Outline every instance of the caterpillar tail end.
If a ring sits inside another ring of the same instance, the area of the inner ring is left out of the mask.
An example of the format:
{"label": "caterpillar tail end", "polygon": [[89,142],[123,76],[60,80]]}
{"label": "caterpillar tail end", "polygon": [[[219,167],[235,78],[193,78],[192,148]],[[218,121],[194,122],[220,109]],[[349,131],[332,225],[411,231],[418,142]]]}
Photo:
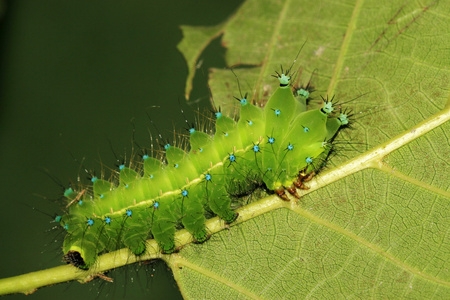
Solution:
{"label": "caterpillar tail end", "polygon": [[82,255],[79,251],[73,250],[69,250],[63,257],[63,261],[76,267],[83,270],[88,270],[89,268],[82,256]]}

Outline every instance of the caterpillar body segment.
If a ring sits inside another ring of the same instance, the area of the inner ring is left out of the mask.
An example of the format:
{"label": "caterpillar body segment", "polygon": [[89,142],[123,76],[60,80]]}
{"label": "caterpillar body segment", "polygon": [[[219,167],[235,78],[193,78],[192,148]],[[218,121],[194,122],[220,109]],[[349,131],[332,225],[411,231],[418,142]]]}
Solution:
{"label": "caterpillar body segment", "polygon": [[164,145],[166,164],[159,159],[146,155],[142,157],[142,171],[137,171],[124,165],[119,165],[119,181],[117,185],[96,177],[92,177],[92,193],[77,194],[71,189],[66,190],[65,195],[69,202],[69,213],[57,219],[66,232],[63,248],[64,260],[86,270],[93,266],[99,254],[127,247],[136,255],[142,255],[146,249],[145,241],[152,236],[158,243],[162,253],[171,253],[176,251],[174,236],[177,227],[181,224],[191,233],[195,241],[203,242],[209,238],[206,222],[205,211],[213,213],[228,223],[234,222],[239,215],[230,208],[235,194],[234,187],[239,185],[239,193],[251,192],[257,184],[275,192],[284,200],[289,200],[285,190],[298,198],[296,188],[307,188],[304,184],[323,165],[332,147],[332,142],[340,128],[348,123],[347,115],[334,112],[333,102],[327,99],[320,109],[307,110],[308,91],[303,89],[293,92],[290,86],[290,77],[286,74],[277,74],[280,85],[263,108],[253,105],[245,98],[239,99],[240,117],[237,122],[219,112],[215,112],[215,134],[211,136],[194,128],[189,128],[190,148],[189,152],[169,144]]}

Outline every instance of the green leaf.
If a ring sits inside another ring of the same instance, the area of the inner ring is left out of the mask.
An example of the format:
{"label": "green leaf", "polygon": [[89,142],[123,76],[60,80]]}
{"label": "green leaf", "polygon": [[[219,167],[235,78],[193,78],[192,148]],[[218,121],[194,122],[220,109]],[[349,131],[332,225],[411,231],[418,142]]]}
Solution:
{"label": "green leaf", "polygon": [[[230,228],[217,218],[208,220],[207,227],[213,235],[209,241],[200,245],[188,245],[173,255],[161,255],[154,239],[147,242],[148,253],[137,258],[127,249],[104,254],[91,271],[83,271],[67,265],[0,280],[0,293],[34,292],[36,288],[70,280],[88,281],[105,271],[138,261],[163,258],[172,269],[185,298],[374,298],[446,298],[449,293],[449,164],[450,150],[448,136],[450,129],[449,74],[449,7],[439,1],[400,3],[395,1],[371,0],[342,3],[292,0],[288,1],[247,1],[226,23],[201,30],[190,29],[189,36],[180,45],[188,61],[192,78],[201,52],[216,35],[223,33],[222,43],[227,49],[227,65],[235,67],[243,93],[250,92],[254,101],[262,104],[272,93],[276,84],[270,76],[281,64],[289,68],[306,40],[305,46],[292,68],[300,74],[296,79],[297,84],[307,84],[310,80],[315,89],[313,105],[320,101],[320,96],[333,95],[355,114],[352,127],[340,134],[337,152],[324,171],[309,183],[310,188],[298,202],[285,202],[273,195],[238,209],[239,219]],[[214,103],[230,114],[237,114],[234,97],[239,95],[235,76],[228,70],[214,70],[209,74]],[[179,246],[192,242],[192,235],[181,229],[175,237]]]}
{"label": "green leaf", "polygon": [[[220,26],[223,33],[222,44],[227,48],[226,61],[228,66],[236,66],[242,93],[249,92],[256,103],[264,103],[277,84],[270,76],[282,64],[286,69],[294,62],[294,70],[299,71],[298,84],[307,84],[310,79],[316,91],[312,96],[334,96],[346,107],[351,108],[355,115],[352,127],[339,137],[338,151],[326,170],[314,179],[299,202],[284,203],[275,197],[268,197],[240,210],[240,224],[213,235],[209,241],[201,245],[189,245],[167,259],[185,298],[273,298],[399,298],[442,299],[450,294],[450,239],[449,135],[450,130],[449,73],[449,7],[444,2],[354,1],[350,3],[307,1],[253,1],[245,3],[228,21]],[[228,70],[213,70],[209,78],[214,103],[229,114],[238,113],[232,96],[239,96],[235,76]],[[184,53],[190,69],[189,88],[196,60],[205,46],[204,42]],[[195,35],[192,28],[185,32],[186,40]],[[216,231],[217,223],[208,223],[212,232]],[[295,57],[305,41],[305,45],[296,62]]]}
{"label": "green leaf", "polygon": [[224,24],[218,24],[220,25],[210,27],[198,26],[181,26],[182,31],[184,36],[183,40],[179,43],[177,47],[184,55],[189,67],[189,72],[185,92],[185,96],[188,100],[192,87],[192,83],[197,67],[197,62],[200,56],[203,51],[211,41],[223,32]]}

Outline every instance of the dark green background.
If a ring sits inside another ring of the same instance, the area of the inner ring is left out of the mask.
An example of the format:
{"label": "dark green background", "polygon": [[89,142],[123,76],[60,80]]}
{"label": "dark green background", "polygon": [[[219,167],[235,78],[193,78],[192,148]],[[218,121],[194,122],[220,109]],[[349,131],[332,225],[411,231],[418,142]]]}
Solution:
{"label": "dark green background", "polygon": [[[100,161],[112,168],[116,163],[109,139],[118,158],[131,151],[132,118],[136,128],[135,140],[142,146],[149,146],[148,129],[150,125],[147,111],[162,132],[169,137],[174,125],[180,128],[185,124],[177,100],[184,102],[184,87],[188,69],[176,46],[181,39],[180,25],[215,25],[230,16],[242,1],[135,1],[111,0],[105,1],[16,0],[6,2],[6,10],[1,22],[0,153],[1,157],[0,172],[0,237],[1,241],[0,278],[11,276],[60,265],[62,238],[58,230],[52,230],[51,217],[60,211],[57,202],[62,189],[41,171],[46,170],[65,185],[79,175],[85,183],[87,175],[81,170],[79,161],[85,156],[84,167],[100,171]],[[165,299],[181,297],[170,272],[166,272],[167,267],[162,263],[145,267],[132,266],[120,269],[110,274],[117,281],[113,284],[97,281],[84,285],[74,282],[41,289],[26,299],[92,299],[96,298]],[[199,99],[198,104],[186,106],[188,120],[197,106],[208,107],[209,103],[206,79],[208,66],[224,66],[224,52],[218,41],[207,49],[203,66],[197,73],[192,99]],[[23,294],[10,297],[24,298]]]}

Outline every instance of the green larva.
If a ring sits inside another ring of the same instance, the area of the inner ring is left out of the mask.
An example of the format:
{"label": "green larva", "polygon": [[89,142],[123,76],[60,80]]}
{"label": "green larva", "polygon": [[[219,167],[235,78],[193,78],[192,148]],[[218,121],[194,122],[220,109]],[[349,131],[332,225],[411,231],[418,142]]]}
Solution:
{"label": "green larva", "polygon": [[67,232],[63,245],[64,257],[66,261],[84,269],[90,268],[95,262],[99,253],[110,251],[126,246],[137,256],[145,252],[145,240],[152,237],[157,241],[163,254],[176,251],[174,237],[177,225],[182,224],[193,236],[196,241],[203,242],[209,238],[205,225],[205,210],[212,212],[228,223],[234,222],[239,215],[231,209],[230,185],[238,184],[245,189],[249,180],[261,182],[271,191],[275,191],[283,200],[288,200],[285,190],[297,197],[296,188],[304,188],[303,182],[307,180],[319,169],[331,150],[333,139],[342,126],[348,124],[348,116],[344,113],[337,113],[332,101],[325,100],[321,108],[308,111],[306,102],[310,94],[306,88],[292,92],[289,73],[283,71],[276,76],[280,84],[263,109],[252,104],[244,97],[240,100],[240,116],[237,122],[219,112],[215,112],[215,135],[211,136],[194,128],[189,128],[190,148],[188,152],[167,143],[163,146],[167,163],[148,155],[142,155],[142,172],[134,170],[122,164],[119,168],[119,182],[117,186],[109,181],[92,176],[92,192],[84,190],[76,192],[70,188],[63,193],[69,202],[67,214],[56,219]]}

